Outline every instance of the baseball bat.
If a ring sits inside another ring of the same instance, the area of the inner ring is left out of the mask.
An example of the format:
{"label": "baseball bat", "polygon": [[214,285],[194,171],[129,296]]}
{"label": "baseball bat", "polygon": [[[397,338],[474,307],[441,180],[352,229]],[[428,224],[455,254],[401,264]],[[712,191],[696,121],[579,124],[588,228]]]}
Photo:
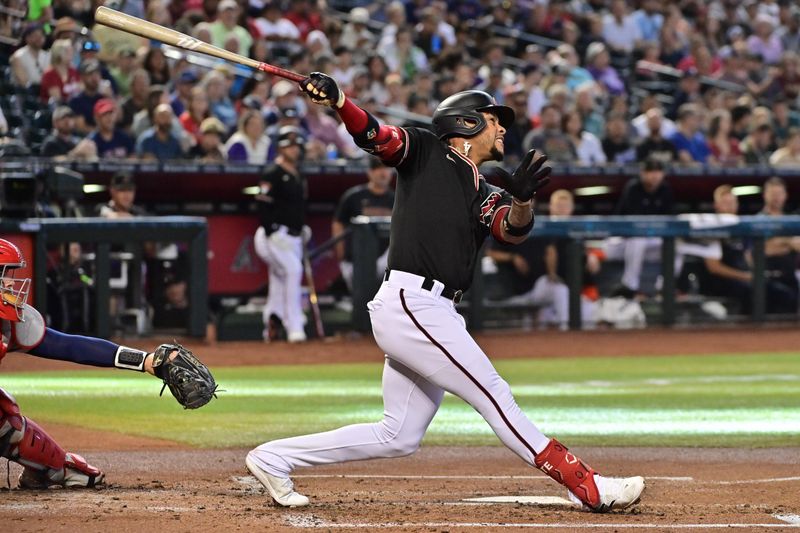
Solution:
{"label": "baseball bat", "polygon": [[309,292],[309,300],[311,305],[312,313],[315,322],[315,326],[317,337],[321,339],[325,339],[323,324],[313,277],[313,272],[306,243],[303,247],[303,265]]}
{"label": "baseball bat", "polygon": [[165,43],[188,51],[201,53],[246,66],[256,70],[297,82],[304,80],[306,76],[246,57],[212,45],[174,30],[115,10],[101,5],[95,12],[95,21],[118,30]]}

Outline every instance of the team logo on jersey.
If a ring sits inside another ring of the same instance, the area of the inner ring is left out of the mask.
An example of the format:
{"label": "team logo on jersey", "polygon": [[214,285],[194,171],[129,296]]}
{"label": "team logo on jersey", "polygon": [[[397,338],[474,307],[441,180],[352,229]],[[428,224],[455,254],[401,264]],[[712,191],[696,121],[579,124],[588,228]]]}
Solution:
{"label": "team logo on jersey", "polygon": [[481,205],[481,213],[480,218],[482,223],[488,227],[490,227],[496,204],[501,199],[502,195],[499,192],[495,191],[488,195]]}
{"label": "team logo on jersey", "polygon": [[376,137],[377,133],[376,129],[374,128],[373,128],[368,131],[366,136],[368,140],[372,140]]}

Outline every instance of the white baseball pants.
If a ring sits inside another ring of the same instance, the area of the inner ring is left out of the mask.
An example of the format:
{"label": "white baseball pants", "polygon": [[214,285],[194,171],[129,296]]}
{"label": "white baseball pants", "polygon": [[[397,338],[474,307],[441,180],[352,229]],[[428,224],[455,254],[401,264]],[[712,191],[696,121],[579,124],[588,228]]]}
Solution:
{"label": "white baseball pants", "polygon": [[376,458],[398,457],[413,453],[418,447],[441,402],[445,391],[460,397],[476,409],[489,424],[504,444],[533,466],[535,454],[544,450],[549,441],[518,407],[506,382],[499,376],[488,358],[467,332],[463,318],[456,312],[453,302],[439,295],[444,286],[436,281],[431,292],[422,288],[424,278],[408,273],[392,270],[389,280],[384,282],[369,306],[375,339],[386,355],[383,377],[384,416],[381,422],[351,425],[332,431],[267,442],[250,452],[250,457],[263,469],[272,475],[286,477],[297,467]]}
{"label": "white baseball pants", "polygon": [[302,257],[303,245],[301,237],[289,235],[286,226],[281,226],[278,230],[267,236],[263,227],[258,228],[254,237],[254,247],[257,254],[269,266],[269,291],[267,301],[263,309],[263,321],[266,327],[270,315],[274,314],[280,318],[289,333],[304,331],[304,316],[302,308],[302,298],[301,285],[303,273]]}

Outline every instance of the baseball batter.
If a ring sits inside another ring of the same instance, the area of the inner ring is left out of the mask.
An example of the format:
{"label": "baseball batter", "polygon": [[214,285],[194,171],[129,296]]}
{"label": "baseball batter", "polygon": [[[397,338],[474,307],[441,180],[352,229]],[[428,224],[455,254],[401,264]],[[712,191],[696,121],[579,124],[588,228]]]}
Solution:
{"label": "baseball batter", "polygon": [[[104,339],[65,334],[47,327],[41,314],[27,303],[31,280],[27,278],[15,278],[15,270],[26,266],[22,254],[17,245],[0,238],[0,361],[10,352],[21,352],[44,358],[71,361],[86,365],[117,368],[149,373],[162,379],[179,402],[187,408],[197,408],[208,402],[216,391],[216,384],[208,369],[187,350],[178,344],[163,344],[151,353],[113,343]],[[19,487],[25,489],[45,489],[52,486],[69,487],[94,487],[104,484],[104,473],[90,464],[78,454],[67,452],[37,423],[21,414],[20,407],[12,395],[0,388],[0,456],[21,464],[24,468],[19,480]]]}
{"label": "baseball batter", "polygon": [[318,72],[301,82],[301,88],[315,104],[334,106],[358,146],[397,169],[398,177],[392,221],[388,267],[383,284],[369,305],[374,336],[386,356],[383,377],[384,418],[379,423],[350,425],[333,431],[267,442],[248,453],[245,464],[281,506],[304,506],[310,501],[295,490],[289,475],[297,467],[356,460],[405,456],[416,451],[447,390],[463,399],[481,414],[504,444],[529,464],[539,468],[568,489],[571,498],[597,513],[629,507],[638,501],[645,486],[643,477],[613,478],[602,476],[567,450],[566,446],[545,436],[518,407],[506,382],[500,377],[486,355],[467,332],[464,321],[454,308],[469,287],[481,245],[488,235],[507,243],[521,243],[533,229],[532,197],[548,181],[549,167],[542,166],[546,158],[530,151],[514,173],[506,176],[505,191],[487,184],[477,169],[484,162],[503,159],[505,129],[514,121],[513,109],[496,104],[491,96],[481,91],[465,91],[444,99],[433,116],[438,136],[424,129],[380,125],[375,118],[348,100],[331,77]]}

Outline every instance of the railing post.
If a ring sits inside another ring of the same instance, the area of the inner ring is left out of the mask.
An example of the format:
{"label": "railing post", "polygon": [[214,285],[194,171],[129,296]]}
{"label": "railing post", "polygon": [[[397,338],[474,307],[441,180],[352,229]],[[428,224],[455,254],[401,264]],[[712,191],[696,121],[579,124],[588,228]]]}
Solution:
{"label": "railing post", "polygon": [[765,238],[762,236],[752,238],[753,277],[752,286],[752,317],[753,321],[759,323],[764,322],[766,314],[766,267]]}
{"label": "railing post", "polygon": [[201,229],[190,241],[189,250],[190,269],[188,284],[190,308],[189,323],[189,334],[196,337],[205,337],[208,314],[208,263],[207,259],[208,239],[208,226]]}
{"label": "railing post", "polygon": [[107,242],[97,242],[95,250],[95,318],[96,316],[95,328],[97,336],[103,338],[108,338],[111,332],[110,315],[110,296],[111,294],[109,282],[110,274],[110,244]]}
{"label": "railing post", "polygon": [[567,260],[567,284],[569,288],[569,328],[575,330],[580,330],[582,327],[582,294],[584,261],[583,256],[584,241],[580,239],[570,239],[568,241],[566,262]]}
{"label": "railing post", "polygon": [[676,254],[674,237],[662,237],[662,274],[663,282],[661,291],[662,295],[662,323],[665,325],[673,325],[675,322],[675,316],[676,312],[675,305],[676,276],[675,269],[675,256]]}

